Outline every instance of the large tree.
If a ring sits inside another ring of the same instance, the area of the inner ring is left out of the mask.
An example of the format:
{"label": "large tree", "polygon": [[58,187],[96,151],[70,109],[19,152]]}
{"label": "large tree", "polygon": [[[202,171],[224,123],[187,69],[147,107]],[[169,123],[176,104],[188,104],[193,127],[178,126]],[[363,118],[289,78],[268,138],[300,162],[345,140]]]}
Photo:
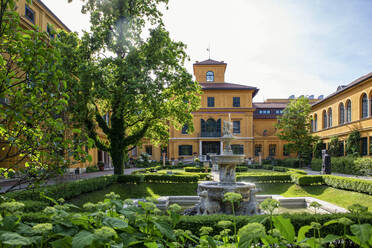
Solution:
{"label": "large tree", "polygon": [[[40,182],[61,171],[71,163],[70,156],[77,150],[84,151],[67,136],[69,124],[66,113],[69,97],[66,93],[67,88],[65,75],[62,71],[61,55],[59,49],[55,49],[56,40],[50,38],[48,34],[39,30],[37,26],[32,27],[29,31],[20,27],[20,18],[15,10],[16,0],[3,0],[0,6],[0,151],[0,174],[6,177],[10,172],[21,171],[19,183],[28,182]],[[76,129],[76,135],[80,135],[80,131]]]}
{"label": "large tree", "polygon": [[[159,9],[159,4],[167,4],[168,0],[120,0],[104,1],[88,0],[83,7],[83,13],[89,13],[91,18],[91,31],[85,33],[81,41],[74,47],[75,51],[69,59],[76,62],[75,66],[79,80],[74,83],[75,98],[74,111],[79,122],[83,124],[98,149],[109,152],[113,162],[115,174],[122,174],[126,154],[144,138],[155,143],[165,143],[168,139],[170,125],[180,128],[186,124],[191,132],[193,129],[191,112],[196,110],[199,106],[199,85],[192,80],[192,76],[185,70],[184,63],[187,58],[184,43],[173,41],[165,29],[161,18],[162,14]],[[107,112],[109,116],[109,121],[103,117]]]}
{"label": "large tree", "polygon": [[291,101],[284,110],[282,116],[278,120],[276,127],[279,130],[277,136],[281,139],[289,142],[291,151],[296,152],[301,162],[304,160],[308,161],[311,156],[312,149],[312,145],[316,138],[313,137],[310,132],[311,124],[311,119],[310,115],[311,107],[308,99],[304,97],[299,98]]}

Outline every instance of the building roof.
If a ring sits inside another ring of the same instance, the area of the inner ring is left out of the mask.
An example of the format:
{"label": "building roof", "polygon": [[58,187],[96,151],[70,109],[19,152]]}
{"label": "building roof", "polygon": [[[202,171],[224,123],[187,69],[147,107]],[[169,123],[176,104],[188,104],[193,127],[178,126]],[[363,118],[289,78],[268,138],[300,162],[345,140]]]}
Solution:
{"label": "building roof", "polygon": [[290,103],[288,102],[284,103],[282,102],[254,102],[253,105],[254,108],[273,108],[283,109]]}
{"label": "building roof", "polygon": [[259,89],[255,87],[237,84],[232,83],[228,83],[224,82],[225,83],[199,83],[201,86],[203,90],[254,90],[253,97],[256,95]]}
{"label": "building roof", "polygon": [[367,80],[372,78],[372,72],[369,73],[353,81],[347,85],[340,88],[335,92],[329,95],[323,99],[311,105],[314,106],[315,106],[331,98],[336,95],[341,93],[361,83],[362,83]]}
{"label": "building roof", "polygon": [[60,23],[68,32],[72,32],[71,31],[57,16],[44,4],[41,0],[37,0],[42,6],[44,8]]}
{"label": "building roof", "polygon": [[210,59],[207,60],[203,61],[200,61],[202,62],[197,61],[193,64],[196,65],[225,65],[227,64],[223,61],[218,61]]}

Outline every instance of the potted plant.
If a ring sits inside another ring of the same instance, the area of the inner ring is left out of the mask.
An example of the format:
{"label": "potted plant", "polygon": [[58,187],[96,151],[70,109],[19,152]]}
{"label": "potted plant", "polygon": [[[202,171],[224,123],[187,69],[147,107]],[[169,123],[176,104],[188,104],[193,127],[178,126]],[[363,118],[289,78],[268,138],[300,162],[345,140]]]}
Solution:
{"label": "potted plant", "polygon": [[100,160],[97,164],[98,167],[100,171],[104,171],[104,163],[101,161]]}

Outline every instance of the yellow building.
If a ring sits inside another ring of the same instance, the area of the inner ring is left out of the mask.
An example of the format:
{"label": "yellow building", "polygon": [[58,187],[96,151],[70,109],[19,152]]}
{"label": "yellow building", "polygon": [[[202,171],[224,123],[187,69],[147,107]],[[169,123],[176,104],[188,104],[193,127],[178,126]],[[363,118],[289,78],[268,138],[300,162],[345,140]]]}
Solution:
{"label": "yellow building", "polygon": [[[188,129],[185,125],[182,130],[170,129],[170,138],[166,151],[168,160],[191,160],[196,156],[206,155],[209,153],[215,153],[220,154],[223,149],[223,144],[220,138],[222,134],[223,122],[230,119],[233,123],[233,132],[236,138],[232,143],[232,149],[235,154],[244,154],[247,159],[251,158],[257,161],[260,153],[262,158],[270,157],[283,159],[289,156],[284,149],[285,142],[281,141],[276,135],[275,123],[277,122],[277,116],[281,115],[284,108],[290,100],[274,99],[259,103],[254,103],[253,99],[259,90],[255,87],[225,82],[226,63],[209,59],[204,61],[194,63],[193,68],[196,81],[200,83],[202,89],[201,102],[201,108],[197,111],[193,113],[194,132],[188,134]],[[153,160],[160,160],[162,154],[159,147],[154,147],[150,144],[146,144],[136,150],[132,151],[132,156],[137,157],[144,152],[150,154]]]}
{"label": "yellow building", "polygon": [[333,136],[337,136],[341,142],[341,148],[345,155],[345,141],[350,133],[355,130],[359,131],[361,136],[361,155],[368,155],[372,153],[369,148],[369,145],[371,141],[372,131],[372,72],[359,78],[347,85],[338,86],[337,91],[318,102],[312,105],[312,111],[311,115],[313,119],[312,126],[313,134],[319,136],[324,143],[327,144]]}

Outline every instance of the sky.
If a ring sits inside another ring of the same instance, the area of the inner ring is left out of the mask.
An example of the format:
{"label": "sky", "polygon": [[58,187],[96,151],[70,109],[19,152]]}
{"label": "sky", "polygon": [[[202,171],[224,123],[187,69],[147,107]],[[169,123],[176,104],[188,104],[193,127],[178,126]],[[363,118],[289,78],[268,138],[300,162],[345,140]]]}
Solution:
{"label": "sky", "polygon": [[[163,20],[173,40],[185,42],[190,59],[185,66],[192,75],[192,64],[196,61],[202,61],[208,59],[209,55],[206,48],[210,47],[210,59],[227,62],[227,68],[225,76],[226,82],[253,86],[259,88],[259,92],[254,99],[255,103],[270,98],[288,98],[291,94],[296,96],[303,95],[328,95],[335,91],[337,86],[347,84],[360,77],[372,71],[372,0],[234,0],[169,0],[169,9],[165,10]],[[42,0],[71,30],[80,33],[82,29],[89,31],[89,16],[81,14],[81,1],[75,0],[69,4],[66,0]]]}

